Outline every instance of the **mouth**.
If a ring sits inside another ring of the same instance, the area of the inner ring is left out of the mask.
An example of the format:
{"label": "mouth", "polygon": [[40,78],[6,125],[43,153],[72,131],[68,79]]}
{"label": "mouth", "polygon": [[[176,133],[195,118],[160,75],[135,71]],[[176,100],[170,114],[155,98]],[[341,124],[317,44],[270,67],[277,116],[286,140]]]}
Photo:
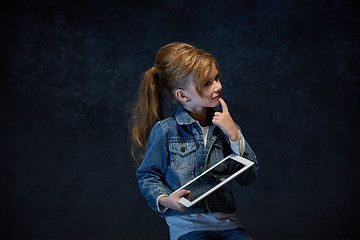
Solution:
{"label": "mouth", "polygon": [[212,99],[214,99],[218,100],[221,96],[221,94],[217,95],[217,96]]}

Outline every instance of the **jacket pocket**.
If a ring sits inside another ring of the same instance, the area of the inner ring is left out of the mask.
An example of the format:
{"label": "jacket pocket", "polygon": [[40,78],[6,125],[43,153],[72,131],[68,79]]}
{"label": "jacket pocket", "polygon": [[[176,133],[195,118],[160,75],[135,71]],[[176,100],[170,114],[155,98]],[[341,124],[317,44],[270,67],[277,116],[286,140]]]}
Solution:
{"label": "jacket pocket", "polygon": [[194,166],[195,159],[196,147],[195,141],[176,141],[174,142],[169,142],[170,162],[171,165],[174,170],[178,172],[181,177],[185,177],[185,176],[190,174],[191,170]]}

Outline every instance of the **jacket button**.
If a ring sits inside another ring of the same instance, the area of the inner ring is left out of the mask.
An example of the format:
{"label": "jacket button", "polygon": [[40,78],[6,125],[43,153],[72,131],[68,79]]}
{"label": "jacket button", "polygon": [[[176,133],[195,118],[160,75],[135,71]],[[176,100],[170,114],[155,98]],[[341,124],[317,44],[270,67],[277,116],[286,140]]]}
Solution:
{"label": "jacket button", "polygon": [[196,143],[196,148],[199,148],[200,144],[199,146],[199,143]]}
{"label": "jacket button", "polygon": [[181,146],[181,151],[184,152],[185,152],[185,147],[183,146]]}
{"label": "jacket button", "polygon": [[203,169],[203,165],[202,164],[199,168],[201,171]]}

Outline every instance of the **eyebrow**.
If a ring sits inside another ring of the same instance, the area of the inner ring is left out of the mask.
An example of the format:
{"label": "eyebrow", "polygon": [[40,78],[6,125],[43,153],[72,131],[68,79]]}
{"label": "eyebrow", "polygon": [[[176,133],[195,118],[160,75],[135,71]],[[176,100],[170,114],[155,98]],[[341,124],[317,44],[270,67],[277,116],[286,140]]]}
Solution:
{"label": "eyebrow", "polygon": [[218,78],[219,74],[216,74],[214,77],[206,79],[209,81],[211,81]]}
{"label": "eyebrow", "polygon": [[215,78],[215,79],[219,76],[219,72],[217,70],[217,75],[216,73],[215,77],[208,77],[207,80],[211,80]]}

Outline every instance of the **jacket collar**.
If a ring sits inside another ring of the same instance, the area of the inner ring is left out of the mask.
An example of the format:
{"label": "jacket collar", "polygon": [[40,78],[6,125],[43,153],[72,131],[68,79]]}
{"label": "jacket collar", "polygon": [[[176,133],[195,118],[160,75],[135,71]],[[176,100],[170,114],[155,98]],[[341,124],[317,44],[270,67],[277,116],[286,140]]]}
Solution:
{"label": "jacket collar", "polygon": [[175,117],[177,124],[182,125],[188,125],[193,123],[197,121],[193,119],[183,107],[184,106],[180,105],[176,112]]}

